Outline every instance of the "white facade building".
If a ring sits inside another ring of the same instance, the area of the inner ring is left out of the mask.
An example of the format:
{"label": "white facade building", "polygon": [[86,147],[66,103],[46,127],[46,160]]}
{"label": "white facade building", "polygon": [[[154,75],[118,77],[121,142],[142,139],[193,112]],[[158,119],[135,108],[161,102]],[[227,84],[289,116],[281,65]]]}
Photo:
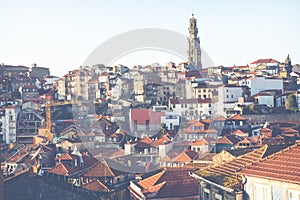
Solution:
{"label": "white facade building", "polygon": [[226,116],[226,111],[229,109],[233,109],[235,105],[236,102],[238,102],[238,99],[243,96],[243,92],[242,87],[233,85],[225,85],[218,88],[218,100],[215,104],[215,114],[223,116]]}
{"label": "white facade building", "polygon": [[2,112],[3,112],[0,118],[1,127],[1,131],[0,133],[2,136],[3,141],[7,144],[14,142],[16,142],[17,127],[17,123],[16,123],[18,115],[20,111],[20,106],[9,106],[2,110]]}
{"label": "white facade building", "polygon": [[270,107],[274,107],[275,105],[274,106],[275,101],[274,100],[274,96],[269,94],[257,94],[256,96],[255,94],[255,99],[256,103],[260,104],[261,105],[266,105]]}
{"label": "white facade building", "polygon": [[214,114],[214,110],[211,103],[211,99],[207,99],[171,99],[170,98],[169,109],[173,110],[173,111],[176,115],[183,116],[189,119],[193,119],[198,118],[202,115],[210,115]]}
{"label": "white facade building", "polygon": [[255,78],[251,78],[247,79],[247,83],[244,85],[247,85],[250,89],[251,87],[251,96],[256,94],[262,91],[267,90],[283,90],[283,80],[281,79],[270,78],[262,77],[253,77]]}
{"label": "white facade building", "polygon": [[173,112],[165,112],[166,114],[165,116],[161,116],[161,122],[165,124],[166,124],[166,125],[169,131],[170,130],[174,130],[179,127],[180,123],[180,115],[177,115]]}

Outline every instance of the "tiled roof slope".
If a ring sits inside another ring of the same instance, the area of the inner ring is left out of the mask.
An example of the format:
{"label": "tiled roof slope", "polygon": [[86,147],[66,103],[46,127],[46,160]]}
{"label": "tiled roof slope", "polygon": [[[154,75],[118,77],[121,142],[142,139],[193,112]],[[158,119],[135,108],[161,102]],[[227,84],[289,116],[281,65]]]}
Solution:
{"label": "tiled roof slope", "polygon": [[80,171],[82,169],[79,167],[71,167],[65,164],[61,163],[59,163],[59,164],[52,168],[47,171],[53,174],[68,176],[72,175]]}
{"label": "tiled roof slope", "polygon": [[178,169],[166,169],[161,172],[147,178],[138,182],[137,185],[139,185],[142,189],[143,194],[148,195],[146,194],[153,193],[157,193],[157,194],[156,198],[179,197],[193,196],[198,194],[198,188],[197,181],[189,176],[189,170],[185,169],[180,169],[176,168]]}
{"label": "tiled roof slope", "polygon": [[118,176],[125,173],[110,167],[106,162],[98,161],[95,165],[91,166],[86,172],[81,175],[84,177],[104,177],[108,176],[109,177],[113,177]]}
{"label": "tiled roof slope", "polygon": [[241,174],[248,175],[252,177],[257,177],[274,180],[298,184],[300,184],[300,142],[297,142],[296,144],[265,158],[261,161],[246,167],[239,172]]}
{"label": "tiled roof slope", "polygon": [[109,190],[106,185],[101,182],[100,180],[95,180],[97,181],[93,181],[86,184],[82,185],[82,188],[92,191],[99,192],[108,192]]}
{"label": "tiled roof slope", "polygon": [[257,162],[261,159],[262,159],[268,147],[267,145],[264,146],[251,152],[238,157],[231,161],[220,165],[208,167],[195,172],[195,174],[204,178],[211,181],[223,186],[228,187],[232,189],[238,189],[238,183],[236,179],[236,172],[245,166],[245,165]]}

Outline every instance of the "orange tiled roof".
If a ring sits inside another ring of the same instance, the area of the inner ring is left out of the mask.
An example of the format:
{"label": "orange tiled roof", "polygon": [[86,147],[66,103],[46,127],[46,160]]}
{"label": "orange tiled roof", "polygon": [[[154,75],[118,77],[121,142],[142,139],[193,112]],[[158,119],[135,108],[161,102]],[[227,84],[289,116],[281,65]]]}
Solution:
{"label": "orange tiled roof", "polygon": [[270,129],[268,128],[264,128],[260,129],[260,132],[270,132]]}
{"label": "orange tiled roof", "polygon": [[251,144],[251,140],[250,142],[247,138],[242,139],[244,140],[239,141],[236,145],[237,146],[240,144],[247,144],[245,143],[250,144]]}
{"label": "orange tiled roof", "polygon": [[141,187],[143,194],[147,195],[148,194],[153,194],[157,198],[185,197],[190,196],[198,195],[198,188],[197,181],[189,176],[189,169],[173,168],[175,169],[166,169],[143,180],[137,182],[137,185]]}
{"label": "orange tiled roof", "polygon": [[283,132],[284,133],[296,133],[294,134],[300,133],[298,131],[292,128],[286,127],[282,127],[284,128],[280,128]]}
{"label": "orange tiled roof", "polygon": [[194,119],[191,120],[186,123],[189,124],[193,124],[199,121],[200,120]]}
{"label": "orange tiled roof", "polygon": [[214,121],[225,121],[227,119],[225,118],[220,116],[220,117],[215,118]]}
{"label": "orange tiled roof", "polygon": [[154,141],[150,140],[152,139],[147,136],[144,137],[138,141],[140,142],[148,144],[150,144]]}
{"label": "orange tiled roof", "polygon": [[206,126],[204,124],[197,120],[196,122],[192,123],[191,122],[191,126],[196,126],[201,127]]}
{"label": "orange tiled roof", "polygon": [[67,153],[65,153],[60,156],[55,158],[55,160],[73,160],[77,158],[78,158],[78,156]]}
{"label": "orange tiled roof", "polygon": [[[254,162],[258,162],[261,158],[262,159],[268,147],[267,145],[264,146],[251,152],[237,157],[231,161],[228,162],[220,165],[207,167],[195,172],[195,174],[200,176],[206,179],[229,188],[234,188],[238,186],[236,181],[236,172],[242,168],[246,165]],[[234,181],[229,184],[225,182],[229,179],[230,179]]]}
{"label": "orange tiled roof", "polygon": [[159,147],[157,146],[162,145],[170,142],[171,140],[169,137],[165,136],[162,137],[158,139],[153,141],[150,145],[154,147]]}
{"label": "orange tiled roof", "polygon": [[190,127],[189,127],[185,129],[184,129],[183,133],[192,133],[207,134],[215,134],[218,132],[214,129],[201,130],[197,129],[199,130],[194,130]]}
{"label": "orange tiled roof", "polygon": [[90,167],[87,171],[82,174],[83,177],[113,177],[118,176],[124,173],[120,171],[112,168],[108,166],[109,165],[105,162],[98,161],[97,163]]}
{"label": "orange tiled roof", "polygon": [[239,129],[238,129],[234,131],[233,134],[238,135],[243,135],[247,133],[245,133]]}
{"label": "orange tiled roof", "polygon": [[233,144],[233,145],[237,143],[242,140],[242,138],[236,135],[228,135],[224,136],[216,141],[216,144]]}
{"label": "orange tiled roof", "polygon": [[198,140],[197,140],[191,143],[191,146],[197,146],[208,145],[208,142],[203,138]]}
{"label": "orange tiled roof", "polygon": [[171,160],[173,162],[190,162],[196,159],[198,155],[198,153],[193,151],[189,149],[185,149],[183,152]]}
{"label": "orange tiled roof", "polygon": [[99,191],[103,192],[107,192],[109,191],[108,187],[99,180],[95,180],[97,181],[93,181],[86,184],[82,185],[82,188],[92,191],[99,192]]}
{"label": "orange tiled roof", "polygon": [[145,179],[138,182],[138,185],[142,186],[141,187],[145,189],[148,188],[153,187],[156,183],[161,177],[165,172],[166,171],[162,171],[162,172],[156,174]]}
{"label": "orange tiled roof", "polygon": [[59,164],[48,170],[48,172],[52,173],[53,174],[68,176],[73,174],[81,170],[81,168],[79,167],[73,167],[66,165],[62,163],[59,163]]}
{"label": "orange tiled roof", "polygon": [[239,174],[247,175],[248,176],[274,180],[279,181],[292,183],[296,184],[300,184],[300,170],[299,172],[300,164],[300,142],[296,143],[296,144],[276,153],[269,156],[259,162],[259,161],[251,165],[246,167],[239,172]]}
{"label": "orange tiled roof", "polygon": [[201,122],[203,123],[207,123],[207,124],[211,123],[211,120],[209,119],[202,119]]}
{"label": "orange tiled roof", "polygon": [[247,120],[239,115],[234,115],[230,117],[226,120]]}
{"label": "orange tiled roof", "polygon": [[279,62],[274,59],[270,58],[267,59],[259,59],[251,63],[252,64],[258,64],[273,63],[277,63]]}
{"label": "orange tiled roof", "polygon": [[166,183],[166,181],[163,182],[158,184],[150,187],[144,190],[145,193],[154,193],[159,191]]}

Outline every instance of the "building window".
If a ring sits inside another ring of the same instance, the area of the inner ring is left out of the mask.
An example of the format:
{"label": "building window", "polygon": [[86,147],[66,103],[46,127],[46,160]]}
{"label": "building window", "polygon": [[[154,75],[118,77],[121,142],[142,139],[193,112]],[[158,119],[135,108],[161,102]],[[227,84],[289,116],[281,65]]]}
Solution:
{"label": "building window", "polygon": [[134,120],[134,130],[137,130],[137,120]]}
{"label": "building window", "polygon": [[233,95],[231,95],[231,98],[233,98]]}
{"label": "building window", "polygon": [[261,185],[255,185],[254,188],[254,200],[265,200],[269,199],[270,194],[269,193],[269,188],[267,186]]}
{"label": "building window", "polygon": [[146,130],[149,130],[149,120],[146,120]]}
{"label": "building window", "polygon": [[288,193],[288,200],[299,200],[300,198],[300,191],[295,191],[289,190]]}
{"label": "building window", "polygon": [[222,195],[218,194],[215,194],[215,200],[222,200]]}
{"label": "building window", "polygon": [[210,200],[210,194],[209,190],[205,188],[204,191],[204,198],[202,199],[206,200]]}

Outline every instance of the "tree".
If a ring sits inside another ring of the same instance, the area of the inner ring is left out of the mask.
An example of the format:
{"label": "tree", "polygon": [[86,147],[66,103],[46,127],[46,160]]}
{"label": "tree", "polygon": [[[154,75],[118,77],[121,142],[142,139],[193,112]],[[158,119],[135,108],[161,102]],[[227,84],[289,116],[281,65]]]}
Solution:
{"label": "tree", "polygon": [[285,108],[288,110],[290,110],[294,111],[298,109],[298,104],[296,98],[296,96],[291,94],[291,96],[290,94],[286,100],[285,104]]}
{"label": "tree", "polygon": [[249,106],[249,110],[254,113],[257,114],[259,114],[261,111],[258,105],[257,104],[253,104]]}

